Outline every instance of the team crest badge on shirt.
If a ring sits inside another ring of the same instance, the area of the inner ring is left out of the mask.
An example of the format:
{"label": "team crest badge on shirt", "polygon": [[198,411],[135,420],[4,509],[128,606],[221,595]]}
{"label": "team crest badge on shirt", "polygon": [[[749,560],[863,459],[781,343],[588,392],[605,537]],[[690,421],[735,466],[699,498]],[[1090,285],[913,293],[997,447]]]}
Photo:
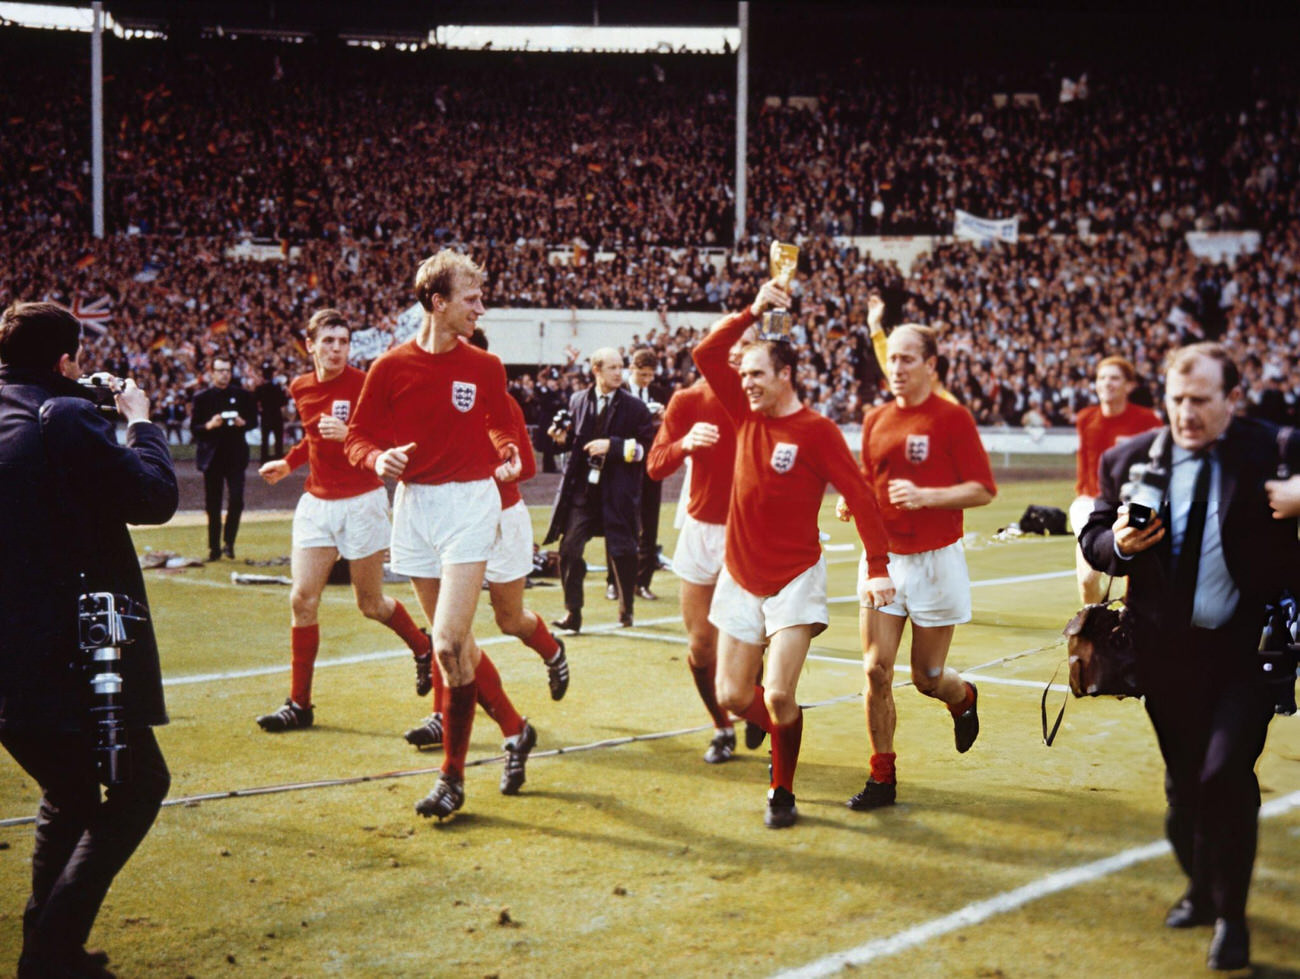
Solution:
{"label": "team crest badge on shirt", "polygon": [[452,401],[455,408],[461,412],[468,412],[473,408],[476,398],[476,384],[468,382],[454,381],[452,388]]}
{"label": "team crest badge on shirt", "polygon": [[929,454],[930,437],[927,433],[919,435],[908,435],[906,441],[906,459],[913,464],[919,464],[925,462]]}
{"label": "team crest badge on shirt", "polygon": [[775,447],[771,459],[772,468],[777,472],[783,474],[788,472],[792,469],[795,462],[798,450],[798,446],[794,444],[778,442]]}
{"label": "team crest badge on shirt", "polygon": [[351,404],[349,400],[335,400],[332,404],[331,412],[332,416],[342,422],[346,423],[350,416],[350,406]]}

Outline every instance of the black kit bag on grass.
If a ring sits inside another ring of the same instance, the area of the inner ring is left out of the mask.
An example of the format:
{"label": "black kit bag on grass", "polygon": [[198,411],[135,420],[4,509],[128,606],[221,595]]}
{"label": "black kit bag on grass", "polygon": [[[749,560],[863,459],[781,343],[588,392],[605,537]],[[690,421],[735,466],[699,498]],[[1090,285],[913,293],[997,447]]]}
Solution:
{"label": "black kit bag on grass", "polygon": [[1024,533],[1056,535],[1067,535],[1067,514],[1059,508],[1039,505],[1028,505],[1018,523],[1020,530]]}

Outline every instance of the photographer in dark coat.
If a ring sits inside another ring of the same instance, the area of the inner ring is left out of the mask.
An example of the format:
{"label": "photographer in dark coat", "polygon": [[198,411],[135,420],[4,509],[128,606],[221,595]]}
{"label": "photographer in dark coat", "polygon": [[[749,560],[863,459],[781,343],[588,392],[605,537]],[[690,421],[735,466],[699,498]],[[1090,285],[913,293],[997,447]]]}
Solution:
{"label": "photographer in dark coat", "polygon": [[569,447],[568,461],[557,493],[552,519],[543,544],[560,539],[560,574],[567,613],[553,625],[572,634],[580,631],[584,601],[583,588],[587,567],[582,553],[591,537],[604,535],[609,558],[614,570],[621,625],[632,626],[636,582],[640,503],[645,455],[657,428],[646,405],[622,388],[622,357],[612,348],[600,348],[590,355],[594,386],[575,393],[570,400],[570,426],[561,429],[553,424],[548,433],[558,445]]}
{"label": "photographer in dark coat", "polygon": [[[1240,969],[1250,962],[1245,910],[1256,847],[1260,794],[1254,766],[1263,749],[1276,702],[1258,653],[1265,604],[1278,596],[1295,566],[1297,522],[1273,518],[1264,484],[1275,476],[1280,454],[1275,429],[1266,424],[1233,416],[1239,397],[1237,368],[1218,344],[1198,343],[1172,352],[1166,373],[1166,410],[1171,426],[1135,436],[1103,454],[1096,505],[1079,538],[1090,565],[1111,575],[1129,575],[1127,606],[1136,618],[1140,682],[1166,767],[1167,835],[1190,885],[1165,918],[1170,928],[1215,924],[1207,962],[1214,969]],[[1164,475],[1146,484],[1164,483],[1162,502],[1153,501],[1150,521],[1136,528],[1133,518],[1147,513],[1126,502],[1131,466],[1150,466]],[[1284,459],[1294,472],[1300,458]]]}
{"label": "photographer in dark coat", "polygon": [[106,976],[104,953],[87,953],[83,947],[111,882],[149,830],[169,787],[169,773],[150,726],[167,723],[157,649],[149,621],[129,621],[121,655],[116,732],[125,731],[125,750],[114,754],[117,781],[101,797],[100,780],[106,771],[105,750],[96,748],[92,710],[106,701],[91,685],[91,674],[108,672],[101,657],[95,670],[79,644],[79,595],[90,592],[115,592],[145,606],[145,585],[126,524],[163,523],[178,506],[177,483],[163,432],[150,421],[148,397],[129,379],[117,390],[115,408],[128,423],[125,447],[118,444],[113,424],[77,382],[80,324],[66,309],[51,303],[16,303],[0,315],[0,511],[7,515],[0,523],[0,743],[42,789],[32,861],[32,892],[23,917],[23,947],[18,976]]}
{"label": "photographer in dark coat", "polygon": [[[238,383],[232,383],[232,364],[227,357],[214,357],[209,375],[212,385],[195,396],[191,418],[191,431],[196,447],[196,466],[204,476],[206,513],[208,519],[209,561],[216,561],[223,556],[234,559],[234,546],[244,505],[245,472],[250,458],[247,431],[257,425],[258,415],[253,396]],[[222,507],[223,485],[229,494],[224,533],[222,526]]]}

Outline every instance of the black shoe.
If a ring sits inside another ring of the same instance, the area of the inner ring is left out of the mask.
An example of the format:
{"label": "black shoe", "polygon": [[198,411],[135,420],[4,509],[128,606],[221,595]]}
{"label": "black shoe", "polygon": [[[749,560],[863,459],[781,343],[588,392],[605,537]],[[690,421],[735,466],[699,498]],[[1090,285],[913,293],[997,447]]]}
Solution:
{"label": "black shoe", "polygon": [[551,700],[556,701],[561,700],[567,691],[570,677],[569,668],[565,647],[562,641],[557,638],[558,652],[546,664]]}
{"label": "black shoe", "polygon": [[441,822],[463,806],[465,795],[462,781],[445,773],[440,776],[433,789],[425,798],[418,801],[415,805],[416,813],[427,818],[435,815]]}
{"label": "black shoe", "polygon": [[727,731],[717,730],[703,758],[708,764],[719,764],[730,760],[734,754],[736,743],[735,730]]}
{"label": "black shoe", "polygon": [[867,811],[888,806],[894,805],[896,801],[896,783],[885,783],[877,782],[873,777],[869,777],[862,791],[849,799],[846,804],[851,809],[858,811]]}
{"label": "black shoe", "polygon": [[766,731],[759,725],[751,721],[746,721],[744,741],[747,749],[752,750],[757,750],[763,743],[766,737]]}
{"label": "black shoe", "polygon": [[222,554],[227,558],[232,560],[235,559],[233,544],[227,544],[222,549]]}
{"label": "black shoe", "polygon": [[1180,929],[1189,928],[1212,924],[1216,917],[1212,910],[1197,904],[1189,896],[1184,896],[1168,911],[1165,921],[1165,927]]}
{"label": "black shoe", "polygon": [[637,597],[649,601],[658,601],[658,596],[652,592],[648,586],[638,586],[636,590]]}
{"label": "black shoe", "polygon": [[1219,918],[1215,921],[1214,932],[1207,956],[1207,966],[1212,970],[1229,971],[1247,968],[1250,964],[1249,945],[1249,933],[1244,919],[1231,919]]}
{"label": "black shoe", "polygon": [[422,750],[441,747],[443,743],[443,718],[441,713],[436,712],[431,714],[417,726],[407,731],[404,736],[405,740],[410,744]]}
{"label": "black shoe", "polygon": [[617,588],[613,583],[607,585],[605,592],[605,598],[609,601],[616,601],[618,597]]}
{"label": "black shoe", "polygon": [[959,753],[966,753],[974,743],[979,733],[979,722],[977,709],[978,693],[975,684],[968,682],[972,695],[972,702],[970,707],[960,715],[954,718],[954,729],[956,749]]}
{"label": "black shoe", "polygon": [[774,829],[788,828],[796,822],[798,814],[794,794],[780,786],[769,790],[767,798],[767,806],[764,821],[766,827]]}
{"label": "black shoe", "polygon": [[[429,694],[433,686],[432,671],[433,667],[432,658],[432,646],[430,640],[430,647],[424,654],[413,656],[416,676],[415,683],[415,690],[418,697],[423,697]],[[422,630],[426,637],[430,634],[426,630]]]}
{"label": "black shoe", "polygon": [[516,795],[527,779],[525,768],[529,753],[536,744],[536,732],[532,725],[525,719],[523,728],[515,737],[504,743],[503,748],[506,753],[504,769],[500,781],[500,793],[507,795]]}
{"label": "black shoe", "polygon": [[314,711],[312,706],[304,708],[298,706],[290,699],[286,699],[284,705],[274,712],[258,717],[257,722],[260,727],[267,732],[276,733],[299,728],[308,728],[312,726],[314,721]]}
{"label": "black shoe", "polygon": [[631,612],[628,612],[619,614],[619,628],[629,628],[633,627],[633,616]]}
{"label": "black shoe", "polygon": [[222,556],[220,550],[214,549],[209,551],[208,560],[210,562],[215,562],[220,560]]}
{"label": "black shoe", "polygon": [[557,630],[564,632],[568,634],[576,635],[580,633],[582,622],[582,617],[580,613],[569,610],[563,618],[552,621],[551,625]]}

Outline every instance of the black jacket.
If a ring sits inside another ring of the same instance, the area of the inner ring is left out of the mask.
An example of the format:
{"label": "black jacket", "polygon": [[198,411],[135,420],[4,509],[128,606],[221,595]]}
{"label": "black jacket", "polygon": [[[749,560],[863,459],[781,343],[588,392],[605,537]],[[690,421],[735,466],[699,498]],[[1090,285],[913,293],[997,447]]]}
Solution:
{"label": "black jacket", "polygon": [[[1232,420],[1218,449],[1221,476],[1220,529],[1226,566],[1241,596],[1233,622],[1246,635],[1259,636],[1265,603],[1276,598],[1282,588],[1295,585],[1297,521],[1273,519],[1263,484],[1275,476],[1278,457],[1276,429],[1265,423],[1237,418]],[[1093,512],[1078,539],[1089,564],[1102,572],[1129,576],[1127,604],[1135,612],[1146,637],[1175,635],[1181,624],[1165,621],[1166,614],[1174,605],[1170,592],[1172,585],[1170,532],[1156,545],[1125,562],[1115,555],[1112,526],[1117,516],[1120,490],[1133,464],[1146,461],[1153,441],[1162,429],[1154,429],[1127,440],[1103,454],[1100,467],[1100,492]],[[1288,448],[1290,471],[1300,471],[1300,454],[1293,439]]]}
{"label": "black jacket", "polygon": [[[210,387],[195,395],[191,419],[191,434],[196,446],[196,468],[201,472],[206,472],[215,465],[222,472],[242,469],[247,466],[250,457],[247,433],[257,426],[258,414],[253,396],[236,381],[232,381],[225,389]],[[243,428],[226,423],[209,431],[205,426],[213,416],[229,410],[238,411],[246,423]]]}
{"label": "black jacket", "polygon": [[[146,599],[143,577],[126,523],[153,524],[168,521],[178,506],[177,484],[164,433],[150,422],[129,427],[126,446],[118,445],[113,424],[83,396],[80,386],[54,372],[0,367],[0,589],[0,728],[7,730],[79,730],[85,718],[90,679],[78,649],[78,596],[85,591],[123,592],[143,604]],[[123,700],[128,726],[166,724],[158,651],[150,622],[130,625],[135,641],[122,652]]]}
{"label": "black jacket", "polygon": [[[654,438],[656,425],[645,405],[622,387],[613,392],[605,433],[611,443],[601,475],[601,508],[606,542],[618,548],[620,544],[634,550],[639,531],[639,510],[645,454]],[[594,387],[574,393],[568,407],[574,419],[567,445],[568,462],[556,496],[552,519],[543,544],[548,544],[560,538],[567,524],[568,514],[578,491],[585,486],[589,468],[583,446],[597,437]],[[625,462],[625,447],[632,440],[642,445],[642,459],[631,463]]]}

